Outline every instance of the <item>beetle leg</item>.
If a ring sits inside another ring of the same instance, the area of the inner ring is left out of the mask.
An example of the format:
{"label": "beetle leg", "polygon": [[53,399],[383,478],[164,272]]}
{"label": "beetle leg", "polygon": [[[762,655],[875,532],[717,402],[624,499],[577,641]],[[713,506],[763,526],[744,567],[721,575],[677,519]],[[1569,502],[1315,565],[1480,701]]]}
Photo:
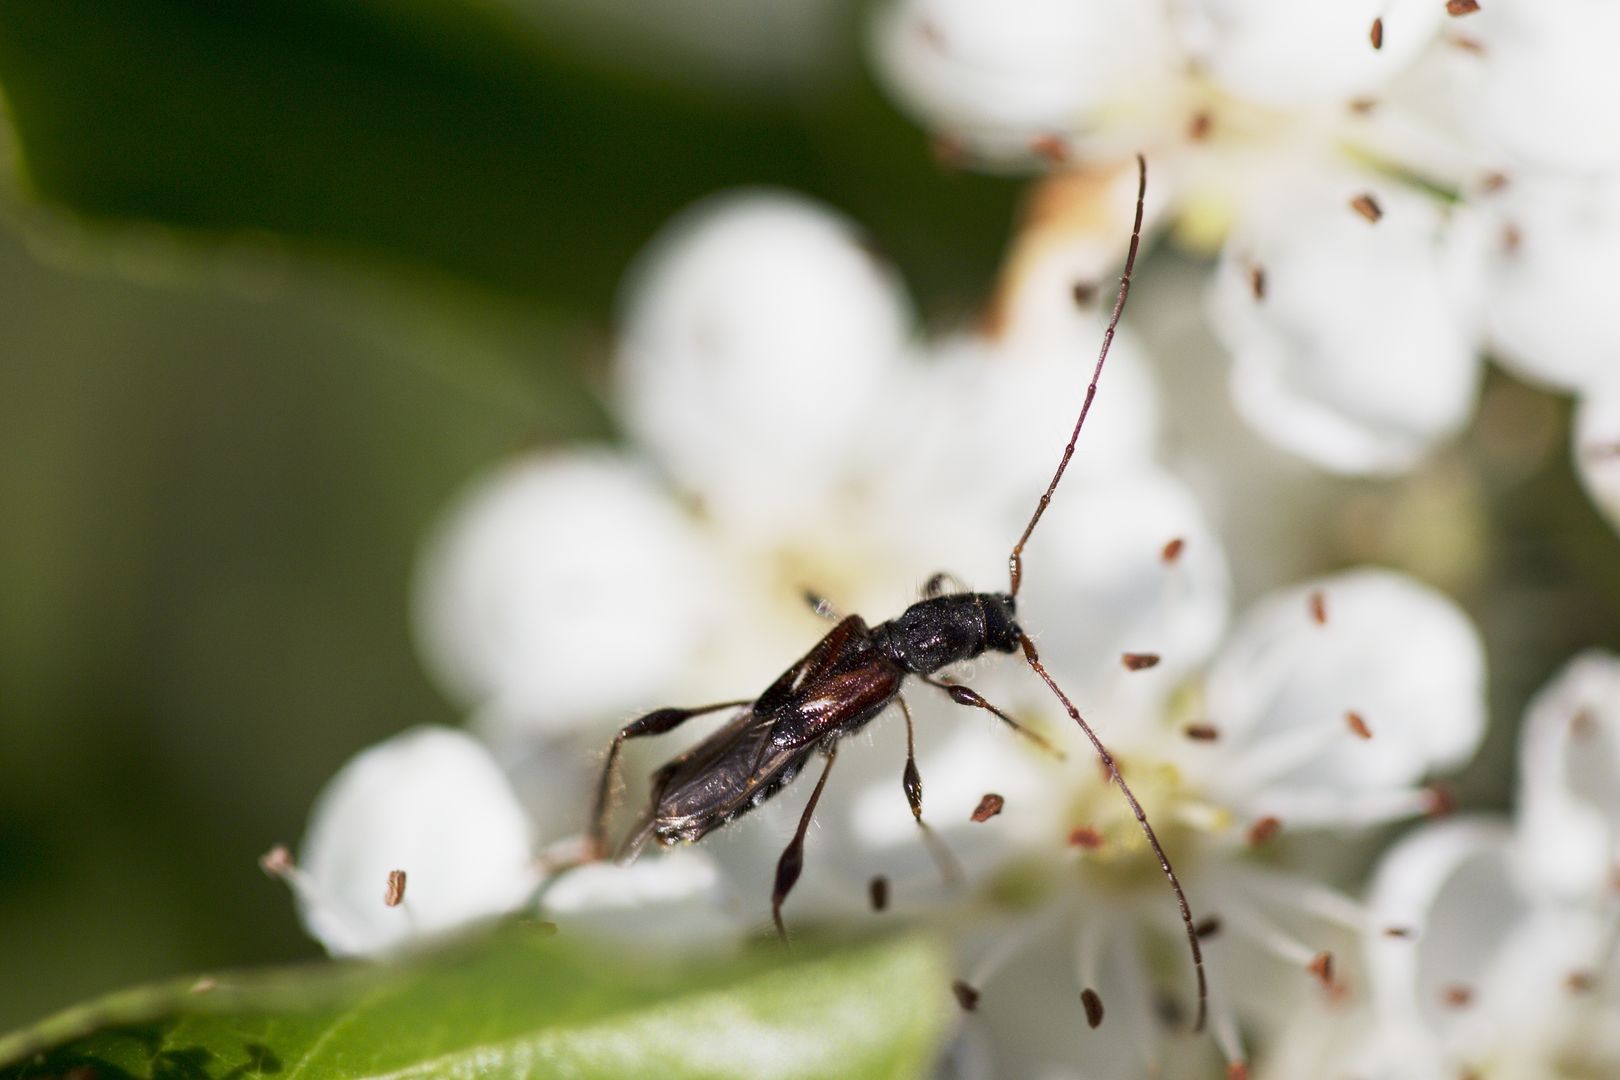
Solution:
{"label": "beetle leg", "polygon": [[785,944],[788,939],[781,913],[782,905],[799,878],[803,867],[803,847],[807,831],[836,757],[837,748],[834,742],[826,751],[827,763],[803,811],[794,836],[780,857],[777,865],[772,896],[772,918],[781,939]]}
{"label": "beetle leg", "polygon": [[610,747],[598,785],[588,837],[585,861],[599,861],[607,856],[606,830],[617,765],[623,743],[629,739],[669,732],[692,718],[725,709],[745,706],[751,703],[745,700],[719,703],[690,709],[666,708],[655,710],[631,722],[617,733]]}
{"label": "beetle leg", "polygon": [[922,815],[922,781],[916,763],[914,727],[909,707],[903,697],[896,696],[904,717],[907,736],[907,756],[902,781],[907,800],[931,856],[936,863],[944,883],[953,888],[962,885],[963,875],[959,865],[944,843],[924,821]]}
{"label": "beetle leg", "polygon": [[842,619],[842,615],[837,608],[830,600],[809,588],[804,588],[801,595],[814,614],[830,621],[837,622]]}
{"label": "beetle leg", "polygon": [[1003,710],[990,703],[978,693],[967,686],[944,679],[920,676],[927,683],[946,692],[956,704],[983,709],[991,713],[1020,735],[1029,740],[1045,752],[1060,760],[1066,760],[1066,753],[1039,734],[1024,726]]}

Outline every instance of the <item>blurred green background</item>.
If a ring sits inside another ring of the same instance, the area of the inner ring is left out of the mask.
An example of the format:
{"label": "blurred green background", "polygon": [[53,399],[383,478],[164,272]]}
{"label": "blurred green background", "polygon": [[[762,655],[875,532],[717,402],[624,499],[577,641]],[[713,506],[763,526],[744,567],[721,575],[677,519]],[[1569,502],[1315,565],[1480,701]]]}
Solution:
{"label": "blurred green background", "polygon": [[[673,211],[716,189],[742,184],[783,184],[821,196],[868,226],[934,323],[961,318],[985,292],[1016,212],[1019,184],[939,168],[922,134],[890,108],[865,72],[859,5],[832,0],[720,5],[707,28],[687,1],[649,20],[631,0],[161,2],[10,0],[0,8],[0,76],[15,144],[0,245],[0,1030],[113,985],[186,970],[311,955],[284,891],[261,875],[254,858],[276,840],[295,841],[319,785],[356,749],[415,723],[458,719],[420,672],[409,635],[408,586],[416,542],[455,489],[514,446],[612,434],[600,397],[617,275]],[[1491,640],[1496,712],[1490,752],[1463,783],[1468,805],[1505,804],[1513,724],[1526,697],[1576,646],[1619,643],[1620,548],[1569,475],[1563,404],[1497,377],[1474,435],[1414,478],[1393,484],[1310,483],[1321,532],[1299,560],[1307,570],[1371,557],[1406,563],[1460,592]],[[1471,557],[1426,549],[1438,492],[1465,492],[1458,513],[1486,527]],[[1197,266],[1160,255],[1144,275],[1137,321]],[[1176,358],[1189,384],[1220,385],[1218,356],[1206,346]],[[1249,564],[1232,550],[1245,593],[1283,581],[1297,568]]]}

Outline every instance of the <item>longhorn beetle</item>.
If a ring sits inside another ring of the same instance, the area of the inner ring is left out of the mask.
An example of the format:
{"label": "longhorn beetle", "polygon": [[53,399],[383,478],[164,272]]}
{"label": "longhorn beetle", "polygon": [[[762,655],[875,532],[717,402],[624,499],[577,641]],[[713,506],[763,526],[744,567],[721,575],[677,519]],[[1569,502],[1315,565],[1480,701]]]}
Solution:
{"label": "longhorn beetle", "polygon": [[[1132,236],[1112,313],[1075,425],[1051,479],[1009,555],[1009,590],[1001,594],[943,590],[948,575],[936,574],[924,587],[924,598],[893,619],[871,627],[858,615],[847,615],[805,655],[756,698],[689,708],[662,708],[642,716],[620,730],[611,744],[596,793],[588,844],[589,858],[607,857],[607,824],[616,766],[625,740],[669,732],[693,717],[735,708],[733,719],[652,774],[651,799],[618,855],[632,860],[650,838],[664,845],[696,840],[769,800],[794,780],[814,753],[827,760],[790,842],[778,861],[772,898],[772,920],[785,940],[781,908],[802,871],[804,839],[837,754],[839,740],[861,729],[893,703],[899,704],[907,726],[907,756],[902,783],[913,814],[931,844],[922,816],[920,776],[916,766],[911,714],[900,692],[907,676],[947,693],[958,704],[986,710],[1020,734],[1055,752],[1049,744],[970,688],[934,676],[945,667],[991,652],[1020,653],[1082,730],[1134,814],[1175,895],[1198,982],[1196,1031],[1203,1028],[1207,1010],[1207,982],[1199,940],[1186,895],[1149,821],[1110,752],[1044,666],[1032,641],[1016,621],[1016,598],[1022,582],[1022,552],[1053,497],[1073,454],[1128,296],[1143,223],[1146,182],[1146,161],[1138,154],[1138,187]],[[819,614],[832,613],[825,601],[808,596]]]}

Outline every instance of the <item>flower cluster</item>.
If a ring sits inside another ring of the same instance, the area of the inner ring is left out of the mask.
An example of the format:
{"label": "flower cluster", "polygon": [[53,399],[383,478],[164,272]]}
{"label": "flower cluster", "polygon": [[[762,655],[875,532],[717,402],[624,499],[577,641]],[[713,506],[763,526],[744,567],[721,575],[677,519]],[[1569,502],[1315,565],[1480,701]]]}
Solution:
{"label": "flower cluster", "polygon": [[[901,286],[850,222],[799,198],[755,192],[701,205],[673,225],[631,274],[622,315],[616,400],[629,445],[524,453],[472,486],[425,547],[416,589],[419,636],[427,663],[470,714],[473,731],[411,731],[359,755],[321,797],[297,860],[278,850],[266,865],[292,883],[309,930],[335,953],[375,953],[477,920],[525,909],[574,932],[635,940],[647,948],[720,949],[766,927],[772,868],[810,793],[802,782],[700,846],[557,871],[577,856],[605,746],[619,726],[646,709],[756,694],[825,630],[805,592],[876,619],[899,612],[940,569],[991,589],[1072,422],[1102,324],[1072,293],[1070,251],[1027,276],[998,331],[918,340]],[[1364,981],[1356,941],[1390,925],[1382,884],[1368,907],[1332,883],[1317,853],[1372,827],[1449,808],[1430,777],[1467,761],[1485,732],[1485,662],[1477,632],[1453,602],[1402,574],[1366,567],[1262,596],[1230,628],[1227,556],[1194,495],[1156,460],[1158,414],[1150,361],[1127,330],[1118,340],[1072,470],[1029,550],[1019,613],[1054,673],[1108,742],[1183,877],[1209,960],[1212,1041],[1177,1039],[1165,1003],[1190,1004],[1176,907],[1132,815],[1065,714],[1015,659],[951,673],[1067,751],[1062,762],[926,685],[908,690],[928,821],[963,881],[945,885],[908,809],[901,781],[909,734],[896,715],[881,716],[840,759],[819,809],[789,921],[925,919],[956,939],[962,952],[961,997],[975,1006],[957,1054],[997,1075],[1149,1076],[1216,1046],[1234,1075],[1253,1057],[1281,1062],[1303,1035],[1371,1021],[1398,984],[1376,948],[1393,943],[1425,951],[1435,918],[1411,918],[1412,942],[1375,937]],[[1409,901],[1435,863],[1401,848],[1380,879]],[[656,746],[630,757],[628,799],[640,794]],[[1099,213],[1090,258],[1101,266],[1111,215]],[[1610,841],[1592,824],[1560,834]],[[1111,206],[1119,191],[1104,181],[1093,198]]]}
{"label": "flower cluster", "polygon": [[[767,928],[773,870],[814,786],[798,782],[699,846],[579,865],[605,749],[627,720],[661,706],[693,707],[755,696],[824,633],[828,612],[897,615],[942,571],[949,589],[1000,589],[1009,553],[1071,427],[1104,325],[1091,302],[1122,250],[1135,187],[1118,162],[1143,149],[1156,175],[1150,216],[1196,247],[1219,248],[1206,311],[1230,353],[1235,407],[1275,443],[1337,472],[1388,473],[1410,468],[1468,421],[1487,350],[1525,378],[1580,393],[1576,458],[1595,500],[1620,520],[1620,325],[1603,289],[1620,268],[1620,150],[1570,135],[1605,120],[1593,45],[1617,12],[1582,0],[1577,21],[1526,1],[1355,0],[1326,9],[1269,1],[896,0],[878,22],[878,52],[891,83],[957,159],[1005,169],[1050,168],[989,315],[974,330],[921,338],[901,282],[855,226],[824,207],[781,193],[728,194],[686,212],[628,275],[612,392],[623,444],[522,453],[470,486],[424,547],[414,596],[421,652],[471,728],[410,731],[358,756],[320,799],[298,858],[278,848],[265,864],[292,884],[309,930],[335,953],[373,953],[515,910],[646,948],[721,949]],[[925,921],[958,947],[965,1019],[951,1052],[951,1074],[1126,1078],[1223,1068],[1229,1077],[1350,1074],[1399,1080],[1610,1075],[1618,1065],[1615,866],[1620,864],[1620,659],[1580,657],[1531,707],[1516,821],[1467,818],[1427,823],[1389,849],[1364,896],[1343,869],[1391,824],[1452,810],[1440,775],[1469,761],[1486,733],[1486,661],[1479,633],[1456,603],[1406,574],[1366,566],[1271,589],[1236,616],[1220,529],[1163,457],[1154,366],[1124,326],[1070,472],[1028,549],[1018,614],[1052,673],[1107,743],[1185,885],[1208,966],[1210,1039],[1185,1038],[1190,1002],[1180,911],[1135,815],[1064,710],[1015,657],[949,671],[1065,754],[1063,761],[921,681],[831,764],[788,922]],[[650,767],[729,714],[724,708],[663,739],[626,742],[626,803],[639,800]],[[914,745],[927,833],[907,807]]]}
{"label": "flower cluster", "polygon": [[[1146,151],[1161,181],[1158,214],[1189,247],[1220,252],[1208,293],[1208,319],[1232,357],[1231,390],[1237,408],[1264,437],[1322,467],[1339,472],[1385,474],[1409,469],[1466,425],[1479,389],[1484,351],[1529,381],[1579,396],[1575,464],[1598,506],[1620,527],[1620,310],[1608,298],[1608,284],[1620,277],[1620,149],[1606,111],[1620,89],[1607,49],[1620,34],[1620,10],[1605,2],[1354,0],[1323,6],[1272,0],[1175,0],[1171,3],[935,0],[895,0],[884,8],[874,36],[879,68],[901,102],[931,128],[951,160],[1000,169],[1051,171],[1043,201],[1061,203],[1070,176]],[[1042,249],[1062,245],[1067,215],[1048,210]]]}

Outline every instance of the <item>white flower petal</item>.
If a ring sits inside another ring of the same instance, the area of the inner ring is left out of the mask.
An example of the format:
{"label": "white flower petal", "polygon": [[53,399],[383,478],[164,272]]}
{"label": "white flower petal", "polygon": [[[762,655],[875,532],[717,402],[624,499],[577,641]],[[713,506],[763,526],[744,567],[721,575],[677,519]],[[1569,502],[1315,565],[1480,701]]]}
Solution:
{"label": "white flower petal", "polygon": [[[948,845],[970,881],[978,882],[1015,852],[1051,844],[1063,834],[1062,764],[1041,754],[1019,736],[983,714],[961,709],[956,716],[936,708],[923,715],[935,721],[918,733],[918,770],[923,779],[925,818]],[[859,791],[845,795],[850,832],[860,858],[845,871],[858,882],[861,871],[880,872],[928,881],[934,870],[904,799],[899,764],[903,762],[903,722],[895,717],[891,726],[874,737],[873,747],[850,746],[849,750],[870,755],[875,767],[867,768]],[[990,822],[974,823],[970,817],[986,793],[1004,794],[1005,805]],[[931,884],[924,896],[937,902],[949,897]],[[1069,746],[1074,740],[1059,737],[1059,742]],[[831,857],[845,861],[852,852]]]}
{"label": "white flower petal", "polygon": [[1531,702],[1521,736],[1520,830],[1528,859],[1544,889],[1564,895],[1600,896],[1609,888],[1620,844],[1620,656],[1591,650],[1567,664]]}
{"label": "white flower petal", "polygon": [[1613,103],[1620,98],[1620,68],[1613,63],[1613,44],[1620,39],[1620,8],[1608,0],[1490,0],[1458,28],[1481,47],[1477,50],[1454,50],[1461,114],[1485,137],[1524,162],[1545,167],[1589,172],[1620,166],[1620,140],[1614,138]]}
{"label": "white flower petal", "polygon": [[[1426,0],[1338,0],[1330,4],[1308,4],[1290,0],[1178,0],[1181,28],[1193,56],[1216,82],[1237,96],[1263,104],[1290,108],[1370,95],[1408,63],[1432,40],[1443,18],[1443,6]],[[1374,49],[1370,33],[1375,19],[1381,19],[1382,48]]]}
{"label": "white flower petal", "polygon": [[[420,727],[357,754],[326,786],[314,807],[300,854],[298,887],[301,915],[308,931],[336,955],[380,952],[416,936],[432,934],[513,910],[526,900],[539,882],[532,863],[530,823],[498,766],[477,739],[452,728]],[[392,870],[406,872],[404,902],[392,908],[384,903],[385,886]]]}
{"label": "white flower petal", "polygon": [[[1175,53],[1161,6],[1129,0],[1097,0],[1084,4],[1058,0],[1005,0],[991,5],[973,0],[899,0],[882,11],[873,35],[879,70],[903,105],[932,129],[966,141],[972,150],[991,159],[1029,159],[1033,140],[1059,133],[1072,133],[1084,140],[1102,125],[1138,131],[1174,79]],[[1107,142],[1115,151],[1135,149],[1121,132]],[[1100,148],[1088,143],[1087,154]]]}
{"label": "white flower petal", "polygon": [[1620,531],[1620,382],[1583,397],[1577,409],[1574,426],[1574,454],[1577,472],[1589,496],[1616,529]]}
{"label": "white flower petal", "polygon": [[[1462,428],[1472,411],[1480,377],[1472,271],[1476,234],[1427,198],[1385,181],[1347,174],[1304,178],[1282,187],[1246,214],[1224,248],[1209,302],[1213,329],[1233,356],[1232,391],[1240,412],[1263,436],[1325,468],[1350,473],[1384,473],[1405,470]],[[1351,201],[1370,194],[1383,216],[1374,224],[1351,207]]]}
{"label": "white flower petal", "polygon": [[1463,1065],[1495,1061],[1503,1077],[1528,1078],[1552,1075],[1554,1062],[1573,1062],[1596,1047],[1588,1039],[1593,1028],[1574,1024],[1583,1003],[1569,989],[1570,976],[1581,972],[1601,983],[1608,922],[1589,910],[1552,905],[1539,895],[1537,879],[1527,873],[1506,826],[1473,818],[1423,828],[1393,849],[1380,866],[1373,885],[1368,940],[1369,966],[1384,1036],[1401,1057],[1416,1066],[1415,1076],[1454,1076]]}
{"label": "white flower petal", "polygon": [[[1154,712],[1170,690],[1209,658],[1219,644],[1230,617],[1230,578],[1224,548],[1191,492],[1170,474],[1155,468],[1140,468],[1104,476],[1074,478],[1055,498],[1025,556],[1026,588],[1020,596],[1020,622],[1035,636],[1045,663],[1057,673],[1082,709],[1103,709],[1118,723],[1137,712],[1122,706],[1131,701]],[[1155,667],[1132,671],[1122,661],[1126,653],[1158,656]],[[1181,541],[1173,558],[1166,559],[1166,546]]]}
{"label": "white flower petal", "polygon": [[909,308],[895,276],[871,256],[854,225],[810,200],[779,193],[756,193],[715,198],[677,218],[643,255],[629,282],[617,367],[619,402],[633,433],[681,483],[729,526],[772,526],[797,509],[813,505],[842,480],[843,446],[879,409],[878,395],[902,351],[910,324]]}
{"label": "white flower petal", "polygon": [[[1052,475],[1071,432],[1091,377],[1105,324],[1090,316],[1076,318],[1060,331],[998,343],[967,335],[940,343],[932,359],[915,371],[911,392],[904,393],[898,444],[886,458],[909,470],[907,484],[922,484],[934,500],[945,503],[953,492],[996,508],[996,519],[1020,528]],[[1148,461],[1159,431],[1159,412],[1151,367],[1135,335],[1121,332],[1114,343],[1068,473],[1072,477],[1113,473]],[[1017,536],[1006,537],[1007,548]]]}
{"label": "white flower petal", "polygon": [[[1408,788],[1433,770],[1455,767],[1473,754],[1486,730],[1485,657],[1480,636],[1466,615],[1447,597],[1403,575],[1379,569],[1360,569],[1309,583],[1266,596],[1242,617],[1209,671],[1206,686],[1207,717],[1221,735],[1206,757],[1209,784],[1236,806],[1305,824],[1347,823],[1355,799]],[[1371,738],[1357,737],[1350,713],[1369,729]],[[1313,598],[1319,594],[1325,622],[1316,621]]]}
{"label": "white flower petal", "polygon": [[426,659],[447,688],[462,702],[482,705],[506,727],[556,729],[578,725],[641,707],[668,688],[705,634],[712,591],[710,566],[692,525],[652,481],[632,465],[609,454],[580,454],[529,457],[509,463],[474,487],[454,509],[421,558],[416,589],[417,634]]}
{"label": "white flower petal", "polygon": [[1620,306],[1614,302],[1614,283],[1620,280],[1620,176],[1591,180],[1538,178],[1526,175],[1512,177],[1505,189],[1481,203],[1492,220],[1499,243],[1490,267],[1486,327],[1502,363],[1529,380],[1561,390],[1591,389],[1606,381],[1620,380]]}
{"label": "white flower petal", "polygon": [[635,946],[642,951],[706,951],[739,943],[750,924],[737,918],[712,859],[702,850],[682,849],[646,856],[627,866],[608,863],[586,864],[564,873],[548,887],[542,899],[542,912],[557,923],[564,933]]}
{"label": "white flower petal", "polygon": [[1478,819],[1462,819],[1422,828],[1391,850],[1381,862],[1372,885],[1366,951],[1376,1006],[1383,1021],[1382,1036],[1405,1058],[1415,1077],[1440,1076],[1446,1065],[1447,1042],[1460,1011],[1446,1006],[1447,987],[1457,986],[1474,993],[1495,951],[1528,914],[1529,902],[1520,890],[1511,863],[1510,833],[1505,825]]}

